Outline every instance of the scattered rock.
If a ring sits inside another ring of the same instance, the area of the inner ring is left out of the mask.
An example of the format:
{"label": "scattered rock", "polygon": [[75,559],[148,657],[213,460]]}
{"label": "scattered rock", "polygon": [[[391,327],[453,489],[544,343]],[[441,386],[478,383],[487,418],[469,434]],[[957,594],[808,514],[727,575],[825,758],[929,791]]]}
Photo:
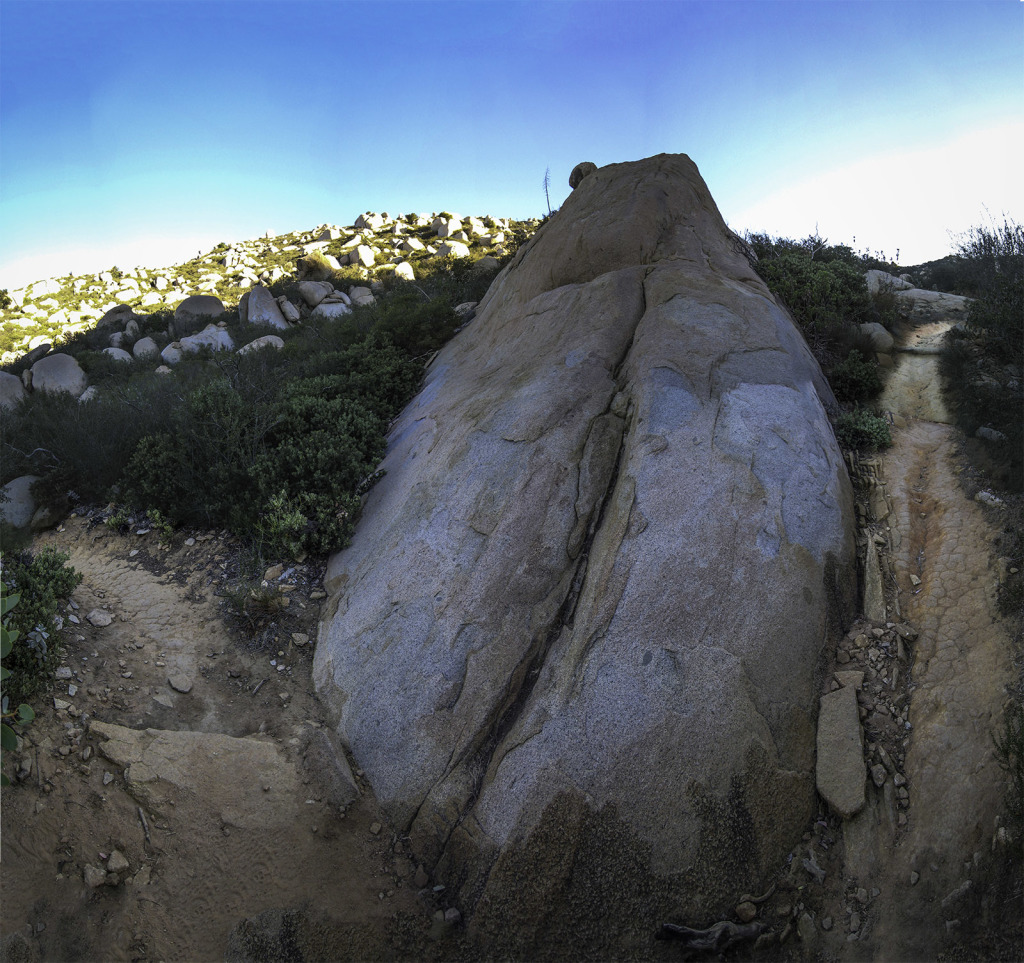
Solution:
{"label": "scattered rock", "polygon": [[96,627],[105,627],[110,625],[113,620],[112,615],[108,612],[102,609],[97,608],[92,610],[87,614],[86,618],[89,623]]}
{"label": "scattered rock", "polygon": [[130,867],[129,861],[120,850],[113,849],[107,861],[107,868],[108,872],[120,874],[128,870]]}
{"label": "scattered rock", "polygon": [[181,693],[186,694],[192,690],[193,686],[192,680],[187,676],[183,674],[175,674],[168,677],[168,682],[172,689]]}
{"label": "scattered rock", "polygon": [[94,889],[104,884],[106,877],[106,870],[88,863],[83,870],[83,876],[85,883],[89,888]]}

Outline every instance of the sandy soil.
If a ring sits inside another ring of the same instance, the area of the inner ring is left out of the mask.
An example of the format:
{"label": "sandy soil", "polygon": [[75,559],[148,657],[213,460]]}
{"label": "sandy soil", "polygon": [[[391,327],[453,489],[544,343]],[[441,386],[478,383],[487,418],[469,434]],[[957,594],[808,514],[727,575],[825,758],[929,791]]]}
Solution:
{"label": "sandy soil", "polygon": [[[5,754],[5,771],[23,776],[3,792],[0,882],[2,936],[17,934],[6,955],[49,960],[224,960],[232,929],[243,919],[276,908],[302,908],[308,919],[326,919],[348,942],[335,953],[354,959],[386,957],[424,937],[438,900],[366,790],[348,802],[344,774],[333,770],[325,752],[326,727],[310,681],[311,644],[295,645],[292,632],[314,638],[319,611],[318,572],[300,567],[280,580],[289,603],[265,626],[231,625],[230,608],[216,593],[227,581],[232,547],[209,535],[187,547],[177,533],[171,551],[160,549],[155,534],[122,536],[73,516],[58,530],[36,539],[35,550],[48,543],[68,552],[85,579],[74,594],[65,664],[73,673],[48,696],[49,706],[25,732],[24,752]],[[86,618],[94,609],[110,614],[111,624],[97,628]],[[114,875],[107,868],[116,849],[130,865]],[[85,881],[86,866],[107,878],[93,889]]]}

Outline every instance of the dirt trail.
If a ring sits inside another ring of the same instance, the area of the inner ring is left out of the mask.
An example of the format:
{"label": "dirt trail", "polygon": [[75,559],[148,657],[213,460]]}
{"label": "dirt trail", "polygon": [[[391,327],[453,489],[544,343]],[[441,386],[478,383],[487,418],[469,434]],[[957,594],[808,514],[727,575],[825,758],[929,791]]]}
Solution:
{"label": "dirt trail", "polygon": [[[74,594],[65,675],[25,734],[24,751],[5,754],[5,770],[22,776],[2,793],[2,935],[21,945],[7,944],[7,958],[55,960],[224,960],[232,927],[247,917],[277,908],[304,908],[307,932],[316,920],[329,920],[332,941],[343,941],[336,951],[357,959],[394,955],[396,942],[420,938],[428,927],[430,889],[359,779],[331,764],[324,721],[310,681],[311,645],[294,645],[291,633],[315,637],[320,594],[316,571],[300,567],[280,579],[289,600],[262,643],[228,626],[215,590],[223,584],[229,549],[208,536],[166,552],[155,544],[155,534],[121,536],[72,516],[61,529],[36,540],[66,550],[85,580]],[[111,624],[94,626],[87,617],[96,609],[109,614]],[[129,864],[117,870],[115,849]]]}
{"label": "dirt trail", "polygon": [[877,874],[869,883],[880,890],[872,927],[845,949],[847,959],[933,960],[969,921],[964,914],[990,848],[1002,802],[1002,783],[990,736],[999,723],[1011,676],[1010,637],[996,606],[997,573],[992,552],[994,530],[980,506],[967,498],[958,482],[953,456],[954,433],[940,395],[936,347],[949,323],[913,330],[881,402],[896,421],[892,447],[881,462],[891,506],[889,543],[899,611],[920,633],[914,645],[909,743],[905,769],[910,798],[907,827],[897,835],[882,832],[874,843],[878,847]]}

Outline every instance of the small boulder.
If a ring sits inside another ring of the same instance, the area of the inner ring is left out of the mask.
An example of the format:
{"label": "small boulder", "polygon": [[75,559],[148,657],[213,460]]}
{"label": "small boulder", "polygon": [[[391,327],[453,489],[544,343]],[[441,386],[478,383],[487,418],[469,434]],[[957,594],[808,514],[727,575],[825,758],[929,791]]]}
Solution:
{"label": "small boulder", "polygon": [[77,398],[84,392],[87,386],[87,378],[75,359],[69,355],[58,353],[40,359],[31,366],[33,390],[52,394],[66,392]]}
{"label": "small boulder", "polygon": [[247,318],[248,323],[256,325],[260,324],[270,326],[280,330],[288,329],[288,323],[270,290],[262,285],[257,285],[248,293]]}
{"label": "small boulder", "polygon": [[597,170],[597,165],[592,162],[581,162],[575,166],[570,174],[569,183],[571,189],[575,190],[585,177]]}
{"label": "small boulder", "polygon": [[376,255],[372,248],[366,245],[359,245],[351,257],[355,258],[350,262],[356,264],[360,264],[365,267],[369,267],[373,266],[376,260]]}
{"label": "small boulder", "polygon": [[897,291],[910,289],[914,286],[905,280],[880,270],[868,270],[865,275],[869,293],[873,295],[885,290]]}
{"label": "small boulder", "polygon": [[457,258],[468,257],[471,253],[467,245],[459,241],[448,241],[438,246],[437,254],[442,257],[452,256]]}
{"label": "small boulder", "polygon": [[132,360],[132,354],[122,348],[116,347],[108,347],[101,352],[117,361],[130,363]]}
{"label": "small boulder", "polygon": [[171,366],[175,365],[181,361],[183,355],[180,342],[172,342],[163,349],[160,353],[160,357],[165,365]]}
{"label": "small boulder", "polygon": [[322,281],[303,281],[298,284],[299,294],[310,308],[314,308],[335,292],[333,286],[330,282]]}
{"label": "small boulder", "polygon": [[244,354],[270,347],[275,348],[279,350],[284,347],[284,341],[279,337],[275,335],[268,335],[258,338],[239,349],[238,354]]}
{"label": "small boulder", "polygon": [[20,378],[7,372],[0,372],[0,408],[13,408],[27,396]]}
{"label": "small boulder", "polygon": [[312,312],[310,318],[320,320],[332,320],[352,313],[351,307],[339,301],[337,302],[323,302],[316,307]]}
{"label": "small boulder", "polygon": [[150,358],[159,356],[160,351],[155,341],[149,337],[144,337],[135,342],[132,351],[134,357],[141,359]]}
{"label": "small boulder", "polygon": [[299,323],[301,319],[301,315],[297,307],[290,302],[285,296],[278,299],[278,304],[282,314],[289,323],[295,324]]}
{"label": "small boulder", "polygon": [[181,302],[175,310],[174,318],[175,332],[178,337],[198,330],[202,327],[203,319],[218,317],[225,312],[224,306],[220,299],[212,295],[192,295]]}
{"label": "small boulder", "polygon": [[358,305],[371,305],[375,303],[375,299],[370,289],[365,287],[355,286],[349,289],[349,296],[353,304]]}
{"label": "small boulder", "polygon": [[408,281],[415,281],[415,273],[411,263],[404,261],[395,266],[395,276]]}
{"label": "small boulder", "polygon": [[893,337],[883,325],[877,322],[867,322],[859,325],[861,333],[870,340],[871,349],[877,353],[888,354],[892,352],[895,342]]}
{"label": "small boulder", "polygon": [[6,496],[6,500],[0,500],[0,519],[15,528],[23,528],[29,525],[36,510],[36,503],[31,493],[31,485],[39,479],[35,475],[25,475],[16,478],[3,487],[3,491]]}
{"label": "small boulder", "polygon": [[194,353],[204,347],[208,347],[215,351],[224,350],[233,351],[235,346],[228,331],[211,323],[199,333],[182,338],[179,343],[181,352]]}
{"label": "small boulder", "polygon": [[116,327],[122,330],[129,320],[135,316],[132,307],[126,304],[118,304],[105,312],[99,321],[97,327],[102,328]]}

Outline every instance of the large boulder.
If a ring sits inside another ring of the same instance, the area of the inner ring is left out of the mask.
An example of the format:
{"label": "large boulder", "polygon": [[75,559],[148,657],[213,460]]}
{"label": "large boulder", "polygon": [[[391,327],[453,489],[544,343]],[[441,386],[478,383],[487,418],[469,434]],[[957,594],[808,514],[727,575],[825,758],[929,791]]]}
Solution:
{"label": "large boulder", "polygon": [[66,392],[77,398],[84,392],[87,386],[87,377],[74,357],[59,352],[39,359],[31,366],[31,382],[33,391],[40,391],[51,394]]}
{"label": "large boulder", "polygon": [[915,288],[898,290],[895,296],[902,311],[914,324],[924,324],[939,321],[957,322],[966,318],[970,302],[969,298],[958,295]]}
{"label": "large boulder", "polygon": [[190,296],[181,301],[175,310],[174,317],[174,334],[179,338],[202,329],[208,320],[218,317],[224,313],[225,309],[220,299],[212,295],[199,294]]}
{"label": "large boulder", "polygon": [[743,890],[757,891],[796,843],[815,810],[815,725],[824,659],[856,592],[852,495],[844,464],[825,412],[836,402],[798,330],[752,269],[688,156],[663,155],[593,171],[494,281],[473,322],[438,353],[422,390],[393,426],[382,480],[371,490],[351,547],[331,558],[325,582],[331,598],[315,655],[314,678],[341,735],[397,825],[471,918],[471,929],[501,956],[617,956],[643,949],[662,919],[719,919]]}
{"label": "large boulder", "polygon": [[287,329],[289,325],[271,291],[262,285],[255,285],[248,295],[247,308],[247,322],[254,325],[266,325],[281,330]]}

